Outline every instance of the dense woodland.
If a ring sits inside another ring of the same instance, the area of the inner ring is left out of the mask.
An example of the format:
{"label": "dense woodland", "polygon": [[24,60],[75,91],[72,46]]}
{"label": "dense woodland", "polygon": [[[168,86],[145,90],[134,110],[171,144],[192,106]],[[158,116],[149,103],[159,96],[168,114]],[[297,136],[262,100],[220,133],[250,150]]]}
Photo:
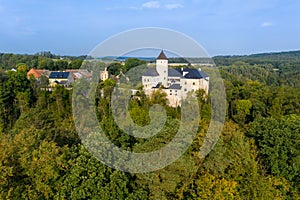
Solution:
{"label": "dense woodland", "polygon": [[[54,70],[80,67],[83,58],[66,58],[55,57],[51,54],[24,55],[0,54],[0,146],[0,199],[300,199],[300,84],[299,80],[300,62],[299,51],[290,53],[266,54],[246,56],[215,57],[215,61],[224,80],[227,98],[227,109],[226,120],[221,137],[210,154],[203,159],[198,158],[197,153],[209,126],[211,113],[210,96],[203,96],[203,91],[198,91],[197,95],[201,117],[197,136],[190,148],[179,160],[163,169],[151,173],[135,174],[121,172],[107,167],[91,155],[82,144],[75,130],[72,113],[72,91],[58,86],[53,92],[41,90],[36,80],[26,78],[26,72],[30,67]],[[159,104],[165,107],[168,116],[166,125],[160,133],[148,139],[136,139],[121,131],[114,121],[109,107],[111,94],[117,81],[109,79],[97,86],[104,94],[96,97],[96,108],[99,121],[109,139],[122,148],[137,152],[147,152],[160,148],[171,140],[178,127],[180,116],[180,108],[168,108],[164,93],[157,92],[148,98],[141,90],[138,94],[140,98],[135,98],[130,101],[130,113],[134,122],[141,126],[149,124],[150,118],[148,112],[152,104]],[[131,68],[145,62],[130,58],[123,66],[115,62],[109,66],[109,71],[116,75],[120,73],[121,68],[124,73]],[[16,67],[17,71],[5,71]]]}

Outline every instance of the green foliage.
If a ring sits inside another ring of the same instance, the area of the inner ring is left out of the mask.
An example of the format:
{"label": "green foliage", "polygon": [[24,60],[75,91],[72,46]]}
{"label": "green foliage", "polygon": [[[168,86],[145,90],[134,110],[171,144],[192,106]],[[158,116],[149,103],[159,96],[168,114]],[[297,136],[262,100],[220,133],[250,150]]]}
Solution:
{"label": "green foliage", "polygon": [[1,139],[0,151],[6,153],[6,155],[1,157],[1,167],[4,171],[1,174],[1,180],[5,180],[0,182],[1,191],[0,195],[1,199],[8,199],[12,198],[17,199],[48,199],[53,196],[57,189],[56,185],[61,173],[67,165],[64,161],[64,154],[68,152],[66,147],[60,147],[56,146],[55,142],[49,142],[41,140],[39,132],[33,129],[28,129],[27,132],[23,131],[17,134],[13,139],[3,135],[3,142]]}
{"label": "green foliage", "polygon": [[294,191],[290,183],[286,179],[273,176],[266,176],[260,172],[261,170],[256,160],[257,156],[255,146],[253,140],[248,140],[235,124],[231,122],[227,122],[223,130],[222,136],[213,150],[200,166],[196,176],[191,180],[190,184],[185,186],[179,190],[186,199],[281,199],[296,198]]}
{"label": "green foliage", "polygon": [[246,117],[250,116],[251,113],[250,112],[252,108],[252,104],[250,100],[237,100],[233,102],[235,107],[236,112],[233,118],[236,122],[242,126],[245,122],[246,121]]}
{"label": "green foliage", "polygon": [[108,70],[111,75],[119,75],[121,70],[123,66],[119,63],[112,63],[108,66]]}
{"label": "green foliage", "polygon": [[[0,70],[0,199],[299,199],[300,189],[300,154],[299,135],[300,131],[299,70],[298,53],[277,55],[261,55],[243,58],[219,58],[218,62],[222,64],[221,71],[226,89],[227,103],[227,117],[221,138],[207,157],[200,159],[198,155],[210,123],[212,111],[211,106],[211,94],[207,96],[202,90],[196,91],[201,118],[196,137],[193,143],[180,159],[165,168],[152,173],[136,174],[124,173],[107,167],[90,154],[81,144],[74,125],[71,106],[72,92],[62,87],[57,87],[52,91],[45,91],[38,88],[47,85],[47,79],[41,81],[40,85],[33,79],[26,79],[27,68],[43,68],[53,70],[61,70],[67,68],[79,68],[84,57],[59,57],[46,51],[32,56],[28,55],[0,54],[0,69],[18,68],[17,72]],[[159,104],[166,110],[167,120],[161,131],[154,136],[146,139],[135,138],[120,130],[114,119],[110,106],[112,93],[117,83],[112,78],[98,84],[96,99],[97,118],[107,137],[116,145],[126,150],[142,153],[158,150],[169,143],[177,132],[180,124],[181,108],[171,108],[167,106],[166,94],[158,89],[148,98],[140,87],[136,96],[130,100],[128,110],[133,121],[141,127],[150,124],[149,108],[155,104]],[[124,73],[134,67],[146,63],[137,59],[128,59],[123,67],[117,63],[111,64],[108,68],[112,74],[119,75],[121,68]]]}
{"label": "green foliage", "polygon": [[250,130],[248,131],[248,135],[254,138],[258,146],[259,150],[259,154],[267,168],[269,174],[285,177],[288,180],[293,181],[299,184],[300,170],[300,147],[299,143],[300,139],[300,117],[295,115],[294,115],[280,119],[265,118],[255,120],[251,126]]}
{"label": "green foliage", "polygon": [[125,62],[125,64],[123,68],[123,73],[124,73],[135,67],[145,64],[146,64],[146,61],[143,61],[136,58],[128,58]]}
{"label": "green foliage", "polygon": [[23,63],[18,63],[20,64],[16,64],[18,65],[16,66],[18,71],[27,72],[29,70],[27,65]]}
{"label": "green foliage", "polygon": [[210,174],[204,174],[197,179],[194,184],[193,193],[190,194],[185,196],[185,199],[240,199],[239,196],[237,189],[237,183],[234,181],[229,181],[223,178],[218,178]]}
{"label": "green foliage", "polygon": [[[20,65],[25,66],[27,71],[30,68],[35,68],[53,70],[64,70],[68,68],[77,69],[80,67],[83,60],[86,59],[86,56],[72,57],[71,56],[67,57],[63,57],[56,55],[50,53],[52,52],[41,52],[34,55],[28,55],[8,54],[0,53],[0,69],[2,69],[9,70],[13,68],[18,68]],[[24,66],[23,69],[25,69]],[[69,64],[70,61],[70,66]]]}
{"label": "green foliage", "polygon": [[144,126],[150,123],[150,118],[148,112],[149,114],[149,109],[141,104],[137,99],[135,99],[130,102],[130,115],[132,119],[134,122],[135,123],[140,126]]}
{"label": "green foliage", "polygon": [[168,102],[168,100],[166,98],[167,94],[164,91],[160,90],[156,90],[151,94],[150,99],[150,105],[158,104],[164,106],[166,106]]}
{"label": "green foliage", "polygon": [[205,91],[203,90],[199,90],[195,92],[198,99],[198,102],[201,115],[201,119],[206,121],[210,121],[212,112],[210,101],[210,96],[205,94]]}
{"label": "green foliage", "polygon": [[60,189],[56,196],[57,198],[62,199],[68,198],[75,199],[101,199],[105,200],[112,199],[135,199],[132,197],[138,196],[142,199],[147,199],[147,190],[145,190],[144,186],[131,183],[136,179],[132,175],[123,173],[112,169],[106,166],[94,158],[91,154],[86,151],[82,145],[74,147],[72,157],[70,158],[71,166],[67,173],[61,178],[60,185]]}
{"label": "green foliage", "polygon": [[83,60],[77,59],[73,60],[72,60],[68,67],[68,68],[73,69],[79,69],[81,66],[83,62]]}
{"label": "green foliage", "polygon": [[34,100],[33,90],[30,86],[30,82],[26,77],[26,72],[22,71],[13,72],[15,71],[10,71],[6,73],[6,77],[0,78],[0,125],[4,130],[7,128],[11,128],[20,115],[21,112],[23,112],[31,106]]}

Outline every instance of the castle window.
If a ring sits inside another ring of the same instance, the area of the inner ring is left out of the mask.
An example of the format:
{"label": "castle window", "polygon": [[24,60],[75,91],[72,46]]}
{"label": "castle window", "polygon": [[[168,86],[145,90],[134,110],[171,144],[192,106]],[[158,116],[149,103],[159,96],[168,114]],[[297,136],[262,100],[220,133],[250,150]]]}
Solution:
{"label": "castle window", "polygon": [[184,89],[185,93],[187,90],[188,89]]}
{"label": "castle window", "polygon": [[193,82],[193,85],[195,85],[195,82]]}
{"label": "castle window", "polygon": [[185,82],[185,86],[187,83],[188,82]]}

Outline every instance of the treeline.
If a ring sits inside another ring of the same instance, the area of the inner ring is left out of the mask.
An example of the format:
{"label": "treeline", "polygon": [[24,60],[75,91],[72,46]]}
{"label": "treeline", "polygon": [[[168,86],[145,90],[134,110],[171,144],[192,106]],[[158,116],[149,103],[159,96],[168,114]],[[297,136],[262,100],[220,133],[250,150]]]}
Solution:
{"label": "treeline", "polygon": [[[92,156],[81,143],[74,125],[72,111],[72,92],[62,87],[57,87],[53,92],[41,90],[35,80],[26,80],[26,71],[19,70],[1,74],[0,81],[0,199],[300,199],[300,100],[300,87],[289,83],[281,84],[278,76],[274,76],[271,82],[264,78],[269,73],[268,68],[258,68],[246,63],[244,67],[238,66],[224,66],[221,71],[225,86],[227,98],[226,121],[220,139],[207,157],[200,159],[198,153],[207,132],[212,114],[210,96],[203,96],[203,91],[196,91],[201,117],[197,135],[188,151],[177,161],[163,169],[151,173],[139,174],[125,173],[109,168]],[[148,139],[134,138],[120,129],[115,121],[110,108],[111,96],[117,81],[110,79],[98,84],[95,109],[101,126],[110,140],[119,147],[136,152],[150,152],[161,148],[170,142],[179,129],[181,109],[167,107],[166,94],[159,91],[148,97],[140,90],[135,98],[131,98],[129,105],[130,116],[137,125],[144,126],[150,123],[149,109],[155,104],[159,104],[165,108],[167,115],[167,121],[161,132]],[[125,71],[145,62],[133,59],[123,65],[115,64],[109,68],[117,75],[121,69]]]}
{"label": "treeline", "polygon": [[269,53],[267,53],[258,54],[239,56],[216,56],[213,58],[216,64],[224,66],[225,65],[230,65],[234,63],[234,62],[241,61],[246,62],[250,64],[271,64],[277,67],[283,64],[289,63],[293,64],[300,63],[300,51],[291,51],[287,52]]}
{"label": "treeline", "polygon": [[246,56],[233,56],[215,57],[214,60],[217,66],[222,70],[223,76],[228,76],[233,75],[241,79],[245,78],[249,79],[253,81],[258,81],[264,83],[268,85],[281,86],[291,86],[299,88],[300,84],[300,51],[296,51],[294,52],[273,53],[267,54],[261,54]]}
{"label": "treeline", "polygon": [[16,69],[17,68],[19,64],[24,64],[29,68],[43,69],[54,70],[63,70],[68,68],[71,69],[76,69],[80,68],[83,60],[87,58],[87,56],[80,56],[76,57],[70,56],[61,56],[55,55],[50,52],[41,52],[34,55],[29,55],[23,54],[25,55],[6,53],[0,53],[0,69],[5,70],[10,70],[14,68]]}

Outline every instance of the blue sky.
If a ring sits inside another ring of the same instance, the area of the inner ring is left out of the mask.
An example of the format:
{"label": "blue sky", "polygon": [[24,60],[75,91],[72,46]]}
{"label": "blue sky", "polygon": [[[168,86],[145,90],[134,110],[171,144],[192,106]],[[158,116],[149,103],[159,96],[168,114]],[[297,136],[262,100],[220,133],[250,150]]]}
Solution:
{"label": "blue sky", "polygon": [[130,29],[145,27],[159,27],[171,29],[181,32],[193,38],[203,46],[210,55],[226,55],[281,51],[300,50],[300,1],[296,0],[193,0],[186,1],[180,0],[149,1],[145,0],[122,0],[118,1],[96,0],[85,1],[73,0],[0,0],[0,52],[25,53],[34,53],[42,51],[50,51],[56,54],[65,55],[78,55],[87,54],[99,43],[111,36]]}

